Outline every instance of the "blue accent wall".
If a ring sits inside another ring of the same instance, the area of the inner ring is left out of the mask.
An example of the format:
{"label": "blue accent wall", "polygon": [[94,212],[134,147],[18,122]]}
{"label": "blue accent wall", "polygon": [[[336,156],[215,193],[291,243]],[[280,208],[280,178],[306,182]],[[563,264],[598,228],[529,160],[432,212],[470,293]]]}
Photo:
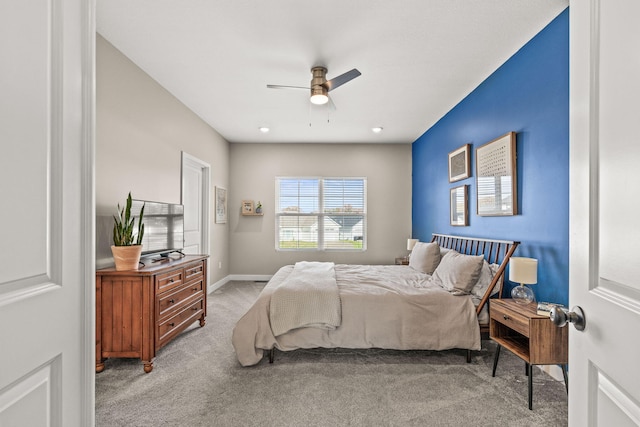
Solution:
{"label": "blue accent wall", "polygon": [[[523,242],[514,255],[538,258],[538,284],[532,287],[538,300],[568,304],[569,217],[569,9],[567,8],[472,92],[413,143],[412,211],[413,237],[428,242],[433,232],[487,238],[517,240]],[[476,215],[475,149],[510,131],[516,131],[518,216],[483,217]],[[456,227],[449,225],[449,189],[464,184],[469,185],[469,227]],[[467,143],[471,144],[471,177],[454,183],[448,182],[448,153]],[[513,286],[507,283],[507,292]]]}

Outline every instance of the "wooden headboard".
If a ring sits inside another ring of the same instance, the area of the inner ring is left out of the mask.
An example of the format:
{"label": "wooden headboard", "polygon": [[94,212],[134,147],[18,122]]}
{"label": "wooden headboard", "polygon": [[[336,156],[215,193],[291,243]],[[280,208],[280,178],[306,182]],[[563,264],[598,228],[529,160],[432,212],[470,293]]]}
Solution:
{"label": "wooden headboard", "polygon": [[440,247],[454,250],[460,253],[470,255],[483,255],[486,260],[491,264],[500,264],[495,276],[476,309],[478,315],[487,302],[495,286],[498,286],[498,298],[502,298],[504,281],[505,268],[508,263],[510,258],[520,243],[516,241],[498,240],[455,236],[433,233],[432,242],[437,242]]}

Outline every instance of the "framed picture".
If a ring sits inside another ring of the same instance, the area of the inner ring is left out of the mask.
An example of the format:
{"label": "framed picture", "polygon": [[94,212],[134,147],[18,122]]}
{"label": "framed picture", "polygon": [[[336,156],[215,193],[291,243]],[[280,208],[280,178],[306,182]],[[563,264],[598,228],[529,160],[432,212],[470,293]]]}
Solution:
{"label": "framed picture", "polygon": [[243,215],[250,214],[254,214],[254,204],[253,200],[243,200],[242,203],[242,213]]}
{"label": "framed picture", "polygon": [[467,144],[449,153],[448,158],[449,182],[453,182],[468,178],[470,177],[470,144]]}
{"label": "framed picture", "polygon": [[227,223],[227,190],[221,187],[215,186],[215,223]]}
{"label": "framed picture", "polygon": [[468,185],[464,185],[456,187],[450,189],[450,224],[453,226],[468,226],[468,199],[467,195],[468,191]]}
{"label": "framed picture", "polygon": [[476,179],[477,201],[477,215],[482,216],[508,216],[517,214],[517,199],[516,148],[516,132],[510,132],[485,144],[476,149]]}

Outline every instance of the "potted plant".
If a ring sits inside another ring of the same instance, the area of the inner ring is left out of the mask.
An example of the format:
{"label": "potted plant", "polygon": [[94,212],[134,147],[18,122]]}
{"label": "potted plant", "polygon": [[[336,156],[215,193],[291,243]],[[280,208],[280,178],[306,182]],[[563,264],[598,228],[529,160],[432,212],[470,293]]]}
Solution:
{"label": "potted plant", "polygon": [[256,208],[255,210],[256,214],[261,214],[262,212],[262,205],[260,201],[259,200],[256,206]]}
{"label": "potted plant", "polygon": [[142,240],[144,233],[144,225],[142,221],[144,213],[144,203],[138,219],[137,233],[134,234],[135,219],[131,214],[132,199],[131,192],[129,192],[125,207],[121,208],[119,204],[117,215],[114,215],[113,242],[114,243],[111,247],[116,269],[117,271],[130,270],[137,270],[142,250]]}

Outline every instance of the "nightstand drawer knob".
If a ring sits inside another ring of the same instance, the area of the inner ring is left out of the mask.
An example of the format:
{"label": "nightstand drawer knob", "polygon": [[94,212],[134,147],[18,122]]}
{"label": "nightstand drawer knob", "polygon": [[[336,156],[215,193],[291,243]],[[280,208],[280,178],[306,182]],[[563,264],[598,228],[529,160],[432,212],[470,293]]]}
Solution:
{"label": "nightstand drawer knob", "polygon": [[504,316],[503,314],[503,318],[504,320],[508,320],[511,318],[505,314]]}
{"label": "nightstand drawer knob", "polygon": [[586,322],[583,310],[578,306],[572,307],[572,311],[564,310],[559,307],[555,307],[551,309],[550,315],[550,319],[552,323],[559,327],[564,327],[568,323],[572,323],[578,331],[584,331]]}

